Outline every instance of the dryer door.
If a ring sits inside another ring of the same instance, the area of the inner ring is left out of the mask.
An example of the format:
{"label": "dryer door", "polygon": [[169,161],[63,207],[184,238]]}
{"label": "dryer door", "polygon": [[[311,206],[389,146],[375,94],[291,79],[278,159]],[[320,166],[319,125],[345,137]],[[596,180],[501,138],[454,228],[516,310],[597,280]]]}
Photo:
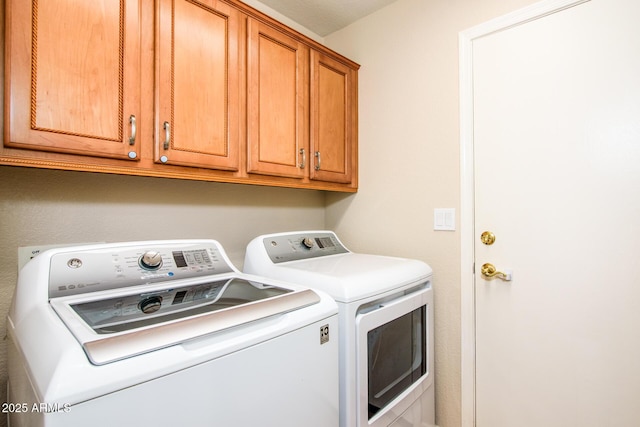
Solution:
{"label": "dryer door", "polygon": [[385,300],[362,309],[356,317],[357,349],[358,407],[358,426],[387,426],[407,409],[433,382],[432,375],[433,341],[431,324],[433,319],[432,306],[433,296],[429,282],[418,290],[391,300]]}

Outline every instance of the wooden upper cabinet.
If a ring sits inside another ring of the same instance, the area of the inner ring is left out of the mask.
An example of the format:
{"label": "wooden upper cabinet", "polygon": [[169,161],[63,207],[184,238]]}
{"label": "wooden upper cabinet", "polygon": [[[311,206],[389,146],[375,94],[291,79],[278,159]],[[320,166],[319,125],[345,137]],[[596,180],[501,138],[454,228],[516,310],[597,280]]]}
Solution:
{"label": "wooden upper cabinet", "polygon": [[308,166],[308,100],[309,48],[298,41],[271,27],[256,20],[248,18],[247,115],[248,172],[296,178],[304,178]]}
{"label": "wooden upper cabinet", "polygon": [[357,191],[357,73],[360,66],[238,0],[5,0],[4,144],[0,146],[0,165],[7,165],[176,178],[350,192]]}
{"label": "wooden upper cabinet", "polygon": [[216,0],[159,0],[157,4],[156,99],[156,129],[155,162],[227,170],[238,170],[240,101],[239,96],[240,72],[239,63],[240,13],[227,4]]}
{"label": "wooden upper cabinet", "polygon": [[356,70],[322,53],[311,49],[311,88],[310,103],[311,107],[310,122],[311,133],[310,147],[313,157],[313,166],[310,170],[310,179],[340,183],[349,183],[353,182],[356,157],[357,123],[357,75]]}
{"label": "wooden upper cabinet", "polygon": [[140,33],[140,0],[96,0],[88,1],[66,0],[21,0],[7,2],[6,76],[5,146],[103,157],[140,159],[140,143],[137,133],[137,121],[140,116]]}

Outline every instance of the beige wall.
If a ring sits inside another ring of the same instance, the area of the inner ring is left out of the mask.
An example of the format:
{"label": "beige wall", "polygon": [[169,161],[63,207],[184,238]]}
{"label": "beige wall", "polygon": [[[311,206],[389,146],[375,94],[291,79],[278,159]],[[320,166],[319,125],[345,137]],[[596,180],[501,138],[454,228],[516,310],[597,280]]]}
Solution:
{"label": "beige wall", "polygon": [[532,0],[400,0],[389,6],[325,38],[326,44],[361,64],[359,75],[359,109],[360,189],[356,196],[329,195],[327,199],[326,224],[350,243],[353,250],[404,256],[424,260],[434,268],[436,347],[436,422],[442,427],[457,427],[461,425],[460,352],[460,232],[433,231],[433,208],[455,208],[459,214],[460,183],[459,175],[458,50],[458,32],[530,4]]}

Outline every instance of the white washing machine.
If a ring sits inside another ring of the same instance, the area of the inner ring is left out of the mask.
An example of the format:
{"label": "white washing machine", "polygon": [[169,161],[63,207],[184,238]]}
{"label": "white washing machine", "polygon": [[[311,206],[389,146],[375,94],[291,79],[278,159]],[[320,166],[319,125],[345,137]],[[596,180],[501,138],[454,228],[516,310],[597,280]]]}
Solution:
{"label": "white washing machine", "polygon": [[434,426],[435,421],[434,396],[434,348],[432,270],[427,264],[414,260],[350,252],[332,231],[305,231],[258,236],[249,243],[245,257],[244,272],[297,283],[326,292],[335,299],[339,307],[340,363],[340,427]]}
{"label": "white washing machine", "polygon": [[8,401],[4,409],[9,412],[10,426],[84,427],[143,426],[206,426],[325,427],[338,425],[338,320],[336,303],[323,292],[241,273],[232,265],[220,244],[213,240],[176,240],[107,244],[54,249],[37,256],[21,270],[8,320]]}

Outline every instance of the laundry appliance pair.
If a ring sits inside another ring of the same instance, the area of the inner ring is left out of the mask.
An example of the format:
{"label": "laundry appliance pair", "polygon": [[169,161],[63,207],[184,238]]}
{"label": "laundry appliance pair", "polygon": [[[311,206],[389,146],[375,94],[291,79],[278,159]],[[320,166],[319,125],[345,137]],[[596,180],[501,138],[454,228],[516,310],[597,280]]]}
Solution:
{"label": "laundry appliance pair", "polygon": [[37,256],[21,270],[8,319],[8,364],[9,372],[7,409],[10,427],[36,426],[61,427],[131,425],[188,426],[347,427],[431,426],[434,421],[433,293],[430,267],[420,261],[350,252],[331,231],[307,231],[264,235],[253,240],[247,247],[243,274],[230,261],[221,245],[216,240],[171,240],[100,244],[52,249]]}

